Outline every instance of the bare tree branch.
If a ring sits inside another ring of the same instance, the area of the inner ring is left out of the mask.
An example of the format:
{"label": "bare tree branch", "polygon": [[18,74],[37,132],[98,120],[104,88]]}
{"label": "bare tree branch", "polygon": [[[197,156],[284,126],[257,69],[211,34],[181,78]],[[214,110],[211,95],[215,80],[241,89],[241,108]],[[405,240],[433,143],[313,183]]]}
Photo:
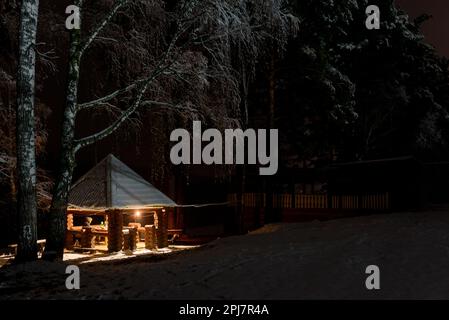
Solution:
{"label": "bare tree branch", "polygon": [[181,26],[176,34],[170,43],[162,61],[160,61],[158,68],[147,78],[136,82],[107,96],[85,104],[77,106],[77,109],[90,107],[109,101],[115,97],[136,87],[141,87],[133,104],[117,119],[108,127],[97,133],[92,135],[75,141],[75,152],[82,148],[90,145],[105,138],[114,132],[138,109],[141,104],[141,101],[151,82],[162,74],[167,72],[175,61],[168,62],[170,56],[179,38],[188,28],[188,26]]}
{"label": "bare tree branch", "polygon": [[[168,103],[149,100],[142,101],[151,83],[160,76],[170,76],[192,86],[192,81],[183,77],[183,75],[190,75],[188,69],[184,70],[185,66],[181,61],[178,66],[176,58],[182,56],[190,46],[200,46],[208,52],[220,69],[224,71],[228,66],[221,63],[226,57],[217,57],[214,52],[218,50],[223,43],[228,44],[228,38],[241,37],[243,42],[252,41],[250,33],[261,28],[261,24],[251,24],[248,16],[242,16],[242,20],[232,12],[232,8],[228,5],[222,8],[215,2],[211,2],[213,9],[205,9],[206,5],[200,1],[190,1],[189,5],[186,5],[187,18],[178,22],[178,30],[174,35],[165,52],[159,59],[159,65],[150,76],[136,81],[103,97],[77,105],[76,111],[104,105],[121,95],[137,89],[135,100],[128,108],[124,110],[116,120],[106,128],[94,134],[75,141],[75,152],[84,147],[103,139],[117,130],[140,106],[155,105],[162,107],[181,109]],[[81,51],[84,51],[116,13],[129,0],[117,0],[114,7],[83,45]],[[219,22],[217,26],[219,33],[211,33],[207,30],[196,26],[202,23],[203,18],[209,21],[205,25],[212,21],[215,9],[224,23]],[[191,35],[178,47],[177,43],[192,26]],[[195,112],[198,110],[188,110],[184,111]]]}
{"label": "bare tree branch", "polygon": [[134,113],[140,105],[142,98],[146,91],[151,81],[146,81],[142,86],[133,104],[113,123],[108,127],[97,133],[92,135],[75,141],[75,152],[82,148],[90,145],[105,138],[114,132]]}
{"label": "bare tree branch", "polygon": [[197,114],[200,112],[199,110],[188,106],[178,105],[174,105],[174,104],[156,101],[153,101],[149,100],[151,101],[146,101],[142,102],[142,106],[158,107],[158,108],[166,110],[173,111],[180,113],[184,113]]}
{"label": "bare tree branch", "polygon": [[151,82],[155,79],[166,70],[170,66],[163,66],[155,70],[152,75],[139,85],[138,93],[134,102],[131,106],[122,113],[122,115],[109,126],[101,131],[97,133],[92,135],[75,141],[75,152],[82,148],[92,144],[98,141],[103,139],[117,130],[137,109],[141,105],[141,101]]}
{"label": "bare tree branch", "polygon": [[103,29],[114,17],[120,8],[121,8],[129,2],[129,0],[117,0],[111,10],[105,17],[95,28],[93,32],[86,40],[81,43],[80,56],[84,55],[83,54],[91,44],[97,37],[98,35]]}
{"label": "bare tree branch", "polygon": [[[98,105],[109,101],[117,97],[134,89],[140,85],[150,80],[154,80],[154,73],[149,76],[149,77],[142,79],[136,81],[123,88],[117,90],[103,97],[84,103],[77,105],[77,111],[83,110],[89,108],[94,107]],[[178,31],[172,39],[170,43],[159,64],[159,69],[162,64],[169,64],[168,60],[179,38],[183,33],[187,31],[191,24],[187,24],[181,26]],[[166,74],[165,69],[169,69],[167,66],[162,73]],[[126,2],[127,0],[121,0]],[[170,64],[174,63],[172,61]]]}
{"label": "bare tree branch", "polygon": [[84,103],[78,104],[77,108],[77,112],[78,111],[86,109],[105,103],[121,95],[134,89],[140,85],[138,84],[141,84],[148,80],[148,78],[146,79],[140,79],[125,87],[115,91],[103,97]]}

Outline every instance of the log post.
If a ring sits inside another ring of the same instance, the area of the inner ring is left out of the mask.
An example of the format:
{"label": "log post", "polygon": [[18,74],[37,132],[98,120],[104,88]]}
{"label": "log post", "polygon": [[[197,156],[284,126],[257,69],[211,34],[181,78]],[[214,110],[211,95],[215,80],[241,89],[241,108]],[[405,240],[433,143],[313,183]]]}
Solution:
{"label": "log post", "polygon": [[163,223],[163,248],[167,248],[168,246],[168,220],[169,216],[165,209],[164,209],[162,213]]}
{"label": "log post", "polygon": [[[124,250],[127,250],[134,251],[137,249],[136,244],[137,244],[136,239],[137,229],[136,227],[132,227],[125,230],[124,231]],[[126,234],[125,232],[126,230]]]}
{"label": "log post", "polygon": [[68,214],[67,217],[67,228],[65,246],[66,248],[71,250],[73,247],[74,242],[73,235],[70,231],[73,227],[73,214]]}
{"label": "log post", "polygon": [[130,229],[130,246],[132,251],[135,251],[137,248],[137,242],[138,228],[136,227],[132,227],[134,228]]}
{"label": "log post", "polygon": [[71,230],[73,227],[73,221],[74,219],[73,214],[67,214],[67,230]]}
{"label": "log post", "polygon": [[167,229],[168,221],[168,216],[165,210],[163,209],[164,210],[159,210],[156,215],[155,223],[157,223],[156,225],[156,229],[157,247],[160,248],[164,248],[168,247],[168,227]]}
{"label": "log post", "polygon": [[123,232],[123,250],[131,250],[130,237],[130,229],[124,229]]}
{"label": "log post", "polygon": [[121,210],[108,210],[106,211],[108,218],[108,252],[112,253],[113,252],[117,252],[122,250],[123,246],[123,216]]}

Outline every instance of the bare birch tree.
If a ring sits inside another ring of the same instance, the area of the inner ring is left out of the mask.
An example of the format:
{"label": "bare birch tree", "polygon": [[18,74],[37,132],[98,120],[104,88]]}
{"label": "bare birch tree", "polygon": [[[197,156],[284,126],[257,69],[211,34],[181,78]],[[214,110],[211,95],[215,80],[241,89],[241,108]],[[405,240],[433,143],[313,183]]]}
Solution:
{"label": "bare birch tree", "polygon": [[[135,68],[142,70],[142,74],[124,86],[91,101],[82,103],[78,102],[81,61],[90,47],[96,42],[105,41],[118,42],[113,36],[105,36],[107,27],[120,14],[126,15],[127,8],[133,8],[140,14],[151,11],[154,7],[165,8],[163,1],[116,0],[107,14],[102,17],[90,33],[82,32],[84,18],[88,12],[81,0],[77,0],[74,4],[81,8],[81,30],[71,30],[69,66],[67,93],[62,132],[62,149],[59,175],[56,180],[50,212],[50,228],[44,259],[62,259],[66,227],[66,212],[68,204],[68,198],[75,162],[75,156],[78,151],[99,141],[114,133],[126,123],[142,108],[158,109],[185,114],[198,114],[210,107],[204,96],[205,88],[218,78],[228,95],[221,93],[224,103],[238,109],[240,105],[239,84],[241,80],[238,70],[234,66],[235,48],[239,49],[238,56],[241,64],[245,64],[245,70],[253,70],[264,39],[268,37],[284,39],[286,34],[297,27],[297,21],[290,15],[281,10],[281,6],[273,6],[273,1],[279,4],[282,0],[266,0],[262,1],[242,0],[238,1],[224,0],[205,0],[178,1],[172,10],[164,9],[164,16],[157,19],[167,19],[166,29],[159,34],[157,39],[148,40],[145,33],[130,32],[130,37],[145,45],[131,48],[141,62]],[[89,136],[78,138],[75,132],[76,116],[82,112],[93,112],[99,109],[103,109],[116,115],[112,123],[101,130]],[[276,23],[277,17],[283,24],[281,38],[274,34],[269,35],[265,32],[274,28],[264,28],[267,22]],[[173,98],[172,92],[182,89],[185,94],[180,102]],[[226,104],[208,112],[216,117],[226,109]],[[150,47],[159,48],[150,53]],[[167,34],[173,34],[167,42]],[[130,22],[134,17],[127,17]]]}
{"label": "bare birch tree", "polygon": [[17,79],[17,110],[16,114],[17,150],[18,201],[18,230],[19,234],[18,241],[18,249],[17,260],[22,261],[27,261],[37,259],[37,220],[36,197],[36,172],[35,149],[35,120],[34,109],[35,87],[35,51],[38,16],[39,0],[22,0],[19,36],[19,59]]}

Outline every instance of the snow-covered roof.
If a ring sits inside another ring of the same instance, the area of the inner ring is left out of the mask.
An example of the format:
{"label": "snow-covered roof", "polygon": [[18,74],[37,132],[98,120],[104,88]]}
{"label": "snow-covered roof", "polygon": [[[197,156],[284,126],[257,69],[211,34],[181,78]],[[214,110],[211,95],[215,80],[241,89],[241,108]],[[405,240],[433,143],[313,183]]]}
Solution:
{"label": "snow-covered roof", "polygon": [[160,207],[172,207],[177,206],[175,202],[143,178],[114,156],[111,153],[77,181],[72,187],[69,196],[69,208],[102,210],[107,208],[126,209]]}

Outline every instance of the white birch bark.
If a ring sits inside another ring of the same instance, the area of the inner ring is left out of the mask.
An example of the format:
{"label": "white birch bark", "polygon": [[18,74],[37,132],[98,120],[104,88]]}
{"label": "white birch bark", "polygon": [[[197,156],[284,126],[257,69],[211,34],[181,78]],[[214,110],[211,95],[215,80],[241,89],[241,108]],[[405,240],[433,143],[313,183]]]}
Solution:
{"label": "white birch bark", "polygon": [[74,141],[75,135],[75,122],[78,109],[78,94],[80,71],[80,67],[82,56],[101,31],[109,22],[114,17],[118,10],[128,2],[127,0],[117,0],[112,9],[94,30],[92,34],[83,42],[81,38],[82,20],[82,6],[83,0],[76,0],[74,4],[80,8],[80,29],[75,29],[71,30],[69,65],[66,104],[61,135],[62,141],[59,171],[55,184],[50,211],[50,221],[46,247],[43,258],[47,260],[61,260],[63,256],[66,228],[66,212],[68,204],[68,199],[73,173],[75,166],[76,142]]}
{"label": "white birch bark", "polygon": [[35,150],[35,120],[34,109],[35,87],[35,50],[38,16],[39,0],[22,0],[19,36],[19,59],[17,79],[17,111],[16,115],[17,161],[18,191],[18,252],[17,259],[20,261],[27,261],[37,259],[37,220],[36,197],[36,173]]}

